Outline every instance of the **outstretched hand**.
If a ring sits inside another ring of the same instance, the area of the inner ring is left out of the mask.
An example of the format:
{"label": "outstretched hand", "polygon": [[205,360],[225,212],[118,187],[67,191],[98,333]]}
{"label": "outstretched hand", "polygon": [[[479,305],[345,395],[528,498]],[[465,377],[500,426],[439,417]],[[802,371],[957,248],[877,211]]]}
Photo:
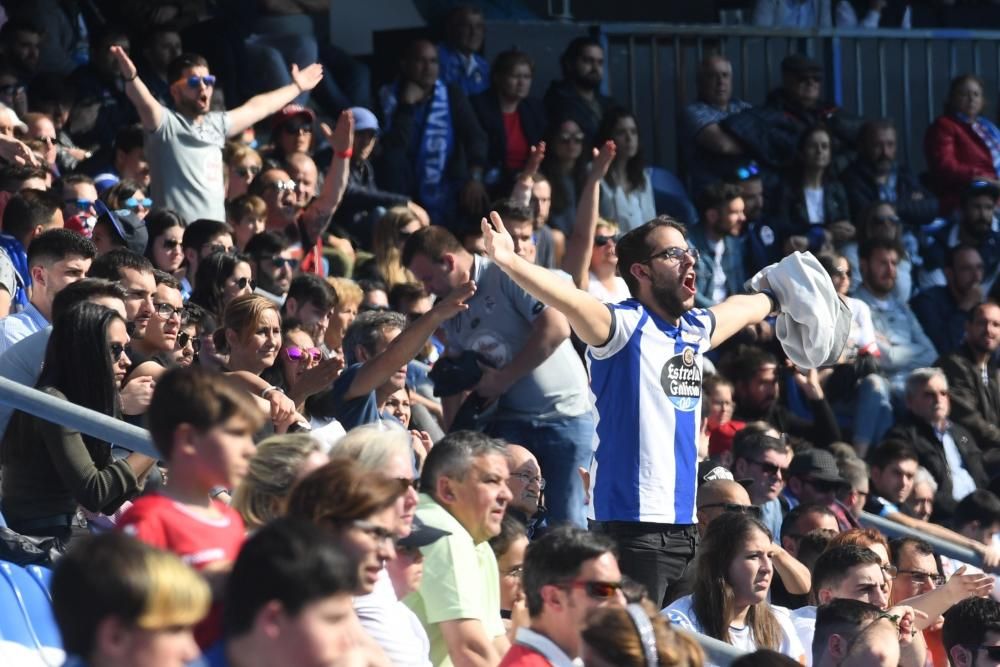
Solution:
{"label": "outstretched hand", "polygon": [[318,63],[314,63],[300,70],[297,65],[293,63],[290,72],[291,77],[295,85],[299,88],[300,92],[310,91],[317,86],[323,77],[323,69],[322,65]]}
{"label": "outstretched hand", "polygon": [[354,121],[353,114],[349,109],[341,112],[335,126],[332,131],[328,124],[324,123],[320,125],[326,139],[336,153],[343,153],[351,149],[353,145],[354,127]]}
{"label": "outstretched hand", "polygon": [[12,137],[4,135],[0,135],[0,158],[10,163],[22,166],[39,166],[40,162],[31,149],[23,142]]}
{"label": "outstretched hand", "polygon": [[546,153],[546,143],[543,140],[536,145],[529,148],[529,155],[522,172],[522,176],[532,176],[538,172]]}
{"label": "outstretched hand", "polygon": [[617,146],[612,140],[608,140],[599,148],[594,148],[592,153],[593,159],[591,166],[591,175],[600,180],[604,178],[616,156]]}
{"label": "outstretched hand", "polygon": [[488,257],[501,268],[507,267],[516,255],[512,238],[506,229],[500,216],[495,211],[491,211],[488,219],[484,217],[481,222],[485,247]]}
{"label": "outstretched hand", "polygon": [[121,76],[125,79],[134,79],[137,73],[137,68],[125,50],[120,46],[115,45],[110,47],[110,51],[117,62]]}
{"label": "outstretched hand", "polygon": [[468,309],[469,307],[466,301],[474,295],[476,291],[476,283],[470,280],[454,288],[443,298],[438,300],[434,305],[432,309],[438,313],[446,320]]}

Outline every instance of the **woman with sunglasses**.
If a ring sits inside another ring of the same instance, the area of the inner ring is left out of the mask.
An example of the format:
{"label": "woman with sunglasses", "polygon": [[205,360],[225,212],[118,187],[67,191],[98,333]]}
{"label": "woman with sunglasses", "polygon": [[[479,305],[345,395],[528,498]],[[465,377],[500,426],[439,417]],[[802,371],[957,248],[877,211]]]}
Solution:
{"label": "woman with sunglasses", "polygon": [[315,115],[311,110],[292,104],[286,107],[273,116],[272,135],[272,145],[265,155],[268,160],[274,160],[280,164],[285,163],[288,157],[296,153],[304,153],[311,156],[314,145],[314,133]]}
{"label": "woman with sunglasses", "polygon": [[248,145],[231,141],[226,143],[223,153],[223,160],[226,167],[226,201],[228,202],[247,193],[249,186],[262,169],[263,162],[260,154]]}
{"label": "woman with sunglasses", "polygon": [[551,200],[548,224],[561,231],[568,237],[573,230],[580,187],[586,176],[586,159],[583,149],[584,134],[577,123],[571,119],[564,119],[554,124],[547,133],[546,140],[547,149],[539,171],[547,177],[551,187]]}
{"label": "woman with sunglasses", "polygon": [[165,272],[180,280],[184,277],[184,257],[182,243],[186,222],[177,212],[169,209],[158,209],[149,213],[145,220],[148,236],[147,246],[144,254],[152,262],[155,269]]}
{"label": "woman with sunglasses", "polygon": [[767,600],[773,574],[772,552],[774,548],[769,530],[757,519],[745,513],[725,512],[710,523],[698,548],[692,594],[680,598],[661,611],[669,620],[682,628],[701,633],[733,645],[747,653],[762,648],[774,650],[805,663],[805,653],[787,609],[772,607]]}
{"label": "woman with sunglasses", "polygon": [[196,286],[188,302],[199,306],[215,316],[220,318],[227,304],[239,296],[252,293],[256,285],[252,279],[252,271],[249,258],[244,255],[216,252],[201,260],[196,275]]}
{"label": "woman with sunglasses", "polygon": [[374,257],[357,268],[353,279],[358,280],[367,278],[384,282],[390,288],[397,284],[415,282],[415,279],[408,269],[402,265],[401,259],[402,249],[410,235],[426,226],[408,207],[398,206],[389,209],[378,221],[375,226],[373,240]]}
{"label": "woman with sunglasses", "polygon": [[[138,494],[146,477],[156,460],[135,452],[120,460],[112,457],[110,443],[20,411],[15,411],[0,445],[0,463],[2,470],[3,514],[12,530],[25,535],[58,537],[63,542],[86,532],[86,522],[77,516],[79,506],[94,513],[113,514],[125,502]],[[120,385],[130,365],[126,352],[130,341],[122,313],[88,302],[74,305],[55,322],[47,347],[44,365],[36,387],[52,396],[113,417],[120,417]]]}
{"label": "woman with sunglasses", "polygon": [[153,204],[153,200],[147,196],[141,185],[131,180],[126,179],[120,181],[103,193],[101,198],[112,211],[126,209],[131,211],[144,221]]}

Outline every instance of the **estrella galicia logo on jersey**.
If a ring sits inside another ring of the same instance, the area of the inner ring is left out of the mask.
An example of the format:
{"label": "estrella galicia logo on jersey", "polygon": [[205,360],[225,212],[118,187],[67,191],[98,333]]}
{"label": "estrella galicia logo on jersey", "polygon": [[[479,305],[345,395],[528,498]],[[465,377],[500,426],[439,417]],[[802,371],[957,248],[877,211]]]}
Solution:
{"label": "estrella galicia logo on jersey", "polygon": [[698,404],[701,394],[702,382],[701,371],[697,364],[693,348],[685,347],[681,353],[670,358],[663,367],[660,378],[661,385],[666,395],[676,409],[683,411],[693,411]]}

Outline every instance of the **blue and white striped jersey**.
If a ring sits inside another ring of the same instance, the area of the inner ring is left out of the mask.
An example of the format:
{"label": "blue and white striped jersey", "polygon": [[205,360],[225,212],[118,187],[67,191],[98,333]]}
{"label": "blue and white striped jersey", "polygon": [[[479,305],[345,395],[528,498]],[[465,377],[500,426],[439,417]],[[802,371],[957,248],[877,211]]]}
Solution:
{"label": "blue and white striped jersey", "polygon": [[600,521],[633,521],[674,524],[695,524],[697,445],[701,415],[702,375],[702,354],[709,349],[715,320],[712,312],[701,308],[687,311],[677,327],[659,318],[633,298],[610,306],[613,318],[611,338],[603,346],[589,347],[586,354],[591,380],[591,390],[596,411],[596,448],[591,470],[591,518]]}

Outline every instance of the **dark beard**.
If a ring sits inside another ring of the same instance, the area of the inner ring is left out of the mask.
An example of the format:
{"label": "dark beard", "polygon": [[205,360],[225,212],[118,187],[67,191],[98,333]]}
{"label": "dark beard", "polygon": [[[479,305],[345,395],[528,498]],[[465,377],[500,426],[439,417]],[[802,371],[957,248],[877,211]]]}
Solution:
{"label": "dark beard", "polygon": [[654,282],[651,286],[651,290],[654,302],[671,317],[678,319],[689,310],[689,309],[676,294],[677,287],[671,288],[665,287]]}
{"label": "dark beard", "polygon": [[602,80],[600,77],[594,79],[587,77],[576,76],[574,82],[575,85],[580,88],[592,91],[598,90],[601,84]]}

